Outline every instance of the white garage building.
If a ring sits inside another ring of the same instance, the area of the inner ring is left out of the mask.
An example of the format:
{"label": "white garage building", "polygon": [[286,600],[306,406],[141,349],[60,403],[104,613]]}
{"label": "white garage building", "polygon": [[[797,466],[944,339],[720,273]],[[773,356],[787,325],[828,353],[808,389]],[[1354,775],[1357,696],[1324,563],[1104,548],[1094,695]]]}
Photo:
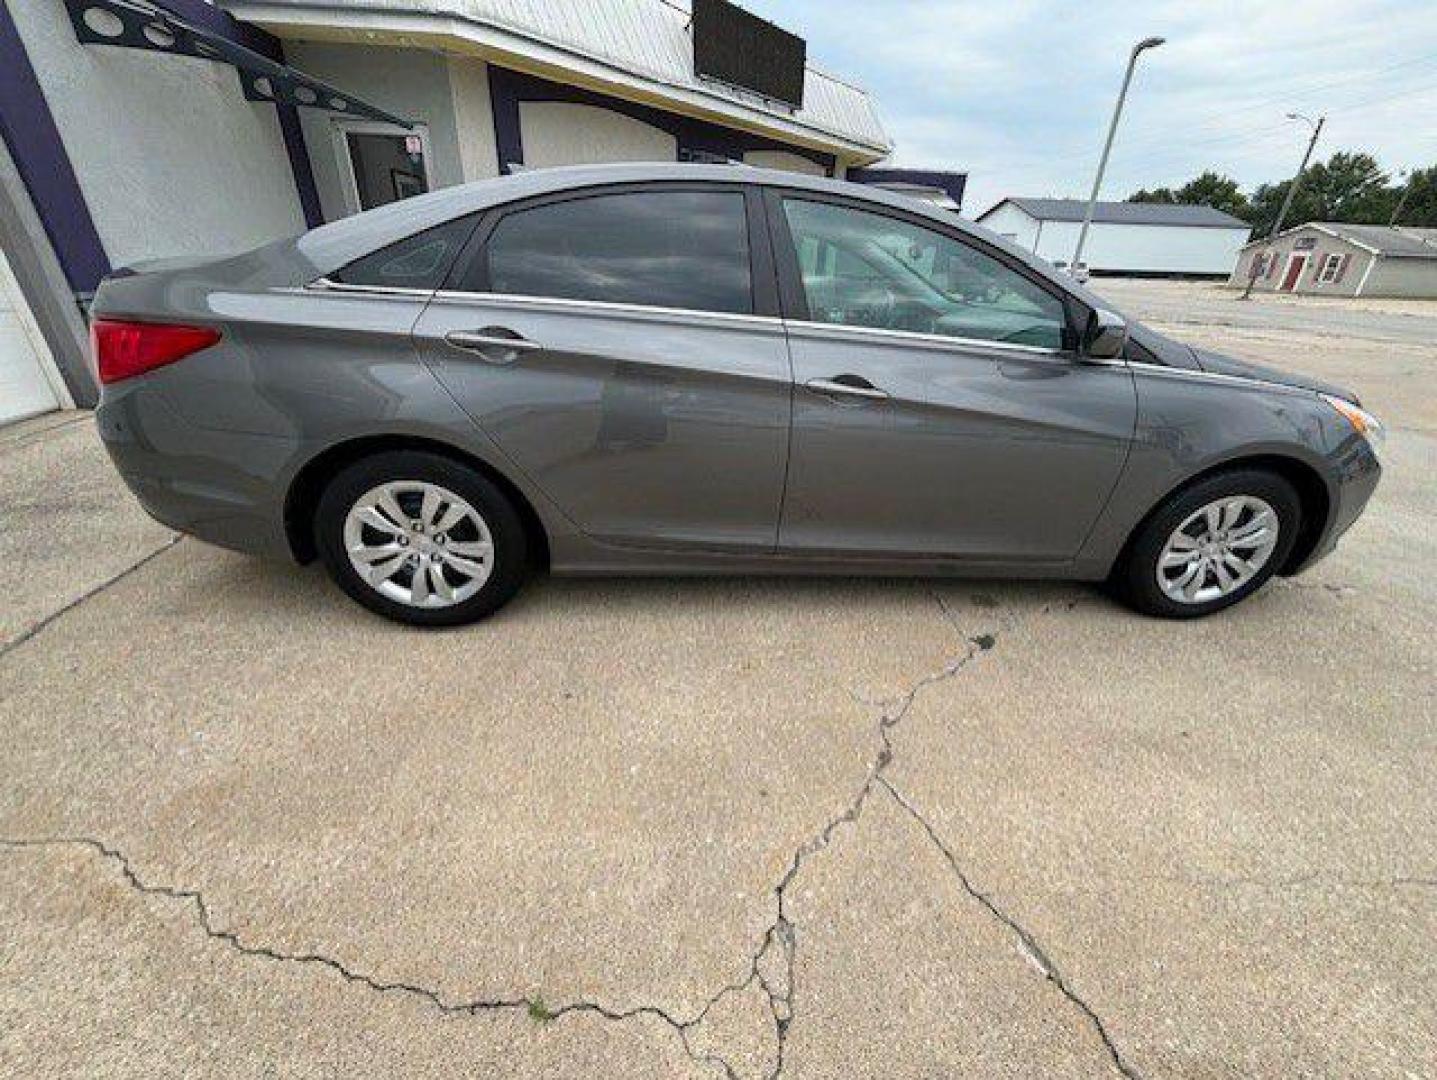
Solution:
{"label": "white garage building", "polygon": [[56,365],[49,347],[20,288],[18,279],[4,254],[0,250],[0,425],[72,404],[72,400]]}
{"label": "white garage building", "polygon": [[[1207,206],[1119,202],[1097,202],[1082,258],[1094,274],[1226,278],[1235,266],[1239,251],[1249,238],[1250,227],[1238,218]],[[1065,264],[1072,259],[1087,205],[1082,199],[1006,198],[976,219],[986,227],[1055,264]]]}

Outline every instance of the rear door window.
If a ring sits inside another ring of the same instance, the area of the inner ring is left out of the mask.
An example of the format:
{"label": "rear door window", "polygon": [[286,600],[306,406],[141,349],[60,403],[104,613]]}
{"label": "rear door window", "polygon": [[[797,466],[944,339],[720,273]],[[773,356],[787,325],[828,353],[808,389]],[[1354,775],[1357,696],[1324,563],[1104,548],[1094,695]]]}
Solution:
{"label": "rear door window", "polygon": [[484,253],[458,287],[469,291],[731,313],[753,312],[752,278],[744,197],[741,191],[648,190],[584,196],[513,211],[499,221],[486,242]]}
{"label": "rear door window", "polygon": [[478,215],[468,215],[418,233],[371,253],[328,275],[330,280],[338,283],[359,286],[435,290],[441,284],[458,254],[477,225]]}

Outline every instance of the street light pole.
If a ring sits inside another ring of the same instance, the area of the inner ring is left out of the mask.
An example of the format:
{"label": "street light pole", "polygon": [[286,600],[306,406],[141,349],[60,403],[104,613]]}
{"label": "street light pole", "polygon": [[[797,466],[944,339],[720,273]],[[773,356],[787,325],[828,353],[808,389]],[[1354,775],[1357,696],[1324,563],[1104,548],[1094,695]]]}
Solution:
{"label": "street light pole", "polygon": [[1132,49],[1110,124],[1091,191],[1077,243],[1069,269],[1071,273],[1076,274],[1080,263],[1087,235],[1094,215],[1096,203],[1125,100],[1139,55],[1144,51],[1162,45],[1166,40],[1161,37],[1149,37],[1137,43]]}
{"label": "street light pole", "polygon": [[[1273,241],[1280,231],[1291,206],[1325,122],[1325,117],[1320,117],[1314,122],[1309,118],[1300,114],[1290,113],[1285,118],[1292,120],[1301,120],[1313,126],[1312,134],[1298,170],[1290,184],[1262,253],[1269,254]],[[1249,300],[1253,285],[1257,277],[1257,260],[1254,256],[1244,292],[1239,299]]]}

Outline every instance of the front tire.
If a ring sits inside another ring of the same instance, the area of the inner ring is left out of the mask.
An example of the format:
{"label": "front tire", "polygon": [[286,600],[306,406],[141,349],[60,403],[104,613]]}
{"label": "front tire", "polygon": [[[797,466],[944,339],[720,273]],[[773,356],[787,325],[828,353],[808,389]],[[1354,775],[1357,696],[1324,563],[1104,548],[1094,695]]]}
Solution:
{"label": "front tire", "polygon": [[1179,619],[1202,617],[1232,606],[1257,591],[1285,563],[1296,541],[1301,521],[1301,501],[1293,486],[1278,474],[1260,469],[1236,469],[1210,476],[1172,495],[1138,527],[1111,579],[1122,599],[1135,610],[1152,616]]}
{"label": "front tire", "polygon": [[332,579],[354,600],[389,619],[420,626],[456,626],[489,616],[515,595],[528,573],[527,543],[522,519],[506,495],[483,475],[452,459],[421,451],[395,451],[373,455],[347,466],[330,481],[320,498],[315,519],[316,547]]}

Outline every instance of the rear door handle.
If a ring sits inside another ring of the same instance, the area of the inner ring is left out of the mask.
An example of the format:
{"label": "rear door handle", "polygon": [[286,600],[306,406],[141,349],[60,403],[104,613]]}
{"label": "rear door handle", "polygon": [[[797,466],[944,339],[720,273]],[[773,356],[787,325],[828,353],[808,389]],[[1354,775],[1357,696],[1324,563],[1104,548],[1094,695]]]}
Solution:
{"label": "rear door handle", "polygon": [[848,373],[828,378],[818,378],[807,381],[804,386],[817,394],[853,397],[871,400],[887,400],[890,395],[860,376]]}
{"label": "rear door handle", "polygon": [[493,362],[504,363],[513,362],[521,352],[542,349],[541,345],[502,327],[486,327],[478,331],[450,331],[444,335],[445,342],[456,348],[477,353],[482,357]]}

